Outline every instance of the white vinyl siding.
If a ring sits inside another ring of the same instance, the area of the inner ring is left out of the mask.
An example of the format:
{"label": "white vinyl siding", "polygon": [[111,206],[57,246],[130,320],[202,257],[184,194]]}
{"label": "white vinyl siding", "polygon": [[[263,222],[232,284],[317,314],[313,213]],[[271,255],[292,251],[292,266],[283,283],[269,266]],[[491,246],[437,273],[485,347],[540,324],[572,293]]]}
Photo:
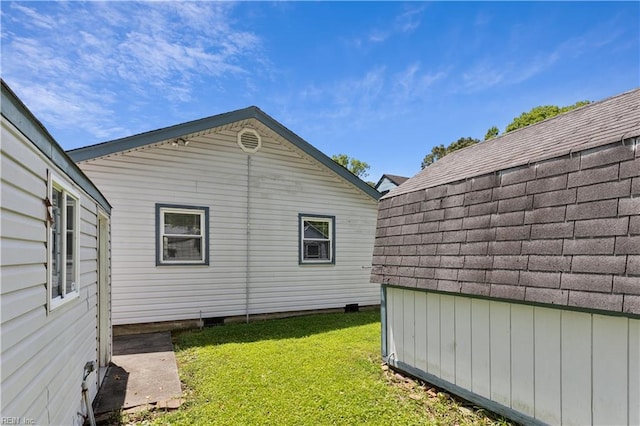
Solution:
{"label": "white vinyl siding", "polygon": [[[3,417],[20,417],[34,420],[36,424],[82,424],[82,418],[78,413],[86,412],[82,402],[81,387],[83,368],[87,361],[96,360],[97,270],[96,252],[97,248],[96,230],[98,207],[95,201],[79,189],[43,155],[10,123],[2,117],[0,237],[1,254],[0,323],[1,357],[2,361],[0,392],[2,396],[0,411]],[[54,170],[61,184],[76,191],[80,202],[78,226],[78,297],[48,313],[48,290],[47,209],[45,203],[48,185],[47,172]],[[88,380],[91,399],[97,393],[97,378],[94,373]]]}
{"label": "white vinyl siding", "polygon": [[383,350],[389,356],[389,363],[427,380],[440,379],[545,423],[575,425],[594,424],[640,425],[640,319],[565,310],[395,288],[386,286],[386,317],[385,332],[387,345]]}
{"label": "white vinyl siding", "polygon": [[[371,261],[377,214],[377,202],[256,121],[249,124],[262,135],[262,147],[254,154],[247,154],[237,145],[237,134],[247,123],[240,123],[217,132],[187,137],[189,146],[174,146],[169,142],[107,157],[83,162],[79,165],[114,206],[112,217],[113,324],[126,324],[241,315],[343,307],[351,302],[366,305],[379,304],[379,287],[369,283]],[[155,265],[154,204],[169,203],[182,205],[209,206],[210,261],[208,266],[162,268]],[[328,265],[319,275],[315,269],[299,265],[298,212],[318,212],[335,217],[337,257],[335,265]]]}

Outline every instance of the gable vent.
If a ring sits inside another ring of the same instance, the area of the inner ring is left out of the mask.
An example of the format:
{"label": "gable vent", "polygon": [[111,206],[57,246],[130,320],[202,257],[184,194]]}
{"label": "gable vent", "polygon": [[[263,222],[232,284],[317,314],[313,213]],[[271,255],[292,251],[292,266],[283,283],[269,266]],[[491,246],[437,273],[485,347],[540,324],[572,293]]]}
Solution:
{"label": "gable vent", "polygon": [[253,129],[247,128],[243,128],[238,134],[237,138],[238,144],[244,152],[249,153],[256,153],[261,147],[261,138],[259,134]]}

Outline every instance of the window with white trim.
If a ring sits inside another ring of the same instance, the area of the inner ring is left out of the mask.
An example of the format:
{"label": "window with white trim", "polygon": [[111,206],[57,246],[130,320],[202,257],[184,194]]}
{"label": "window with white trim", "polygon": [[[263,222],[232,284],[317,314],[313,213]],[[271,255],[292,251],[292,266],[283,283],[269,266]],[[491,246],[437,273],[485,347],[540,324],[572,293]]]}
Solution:
{"label": "window with white trim", "polygon": [[208,246],[209,207],[182,206],[157,204],[156,209],[157,237],[156,265],[209,265]]}
{"label": "window with white trim", "polygon": [[48,245],[49,249],[48,270],[49,287],[48,292],[50,307],[52,309],[79,296],[79,231],[80,195],[60,179],[50,174],[49,181],[49,226]]}
{"label": "window with white trim", "polygon": [[327,216],[306,214],[299,214],[299,245],[300,249],[299,258],[299,263],[304,264],[335,263],[335,217],[331,216]]}

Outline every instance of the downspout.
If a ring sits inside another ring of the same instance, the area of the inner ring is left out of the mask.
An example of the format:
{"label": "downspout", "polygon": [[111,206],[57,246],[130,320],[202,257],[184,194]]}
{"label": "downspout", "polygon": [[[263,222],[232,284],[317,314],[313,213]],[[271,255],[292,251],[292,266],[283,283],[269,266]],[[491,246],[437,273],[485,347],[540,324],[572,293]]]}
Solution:
{"label": "downspout", "polygon": [[246,228],[245,261],[246,268],[245,269],[245,301],[246,323],[249,323],[249,313],[250,269],[250,210],[251,188],[251,155],[247,153],[247,188],[246,192],[247,196],[246,203]]}

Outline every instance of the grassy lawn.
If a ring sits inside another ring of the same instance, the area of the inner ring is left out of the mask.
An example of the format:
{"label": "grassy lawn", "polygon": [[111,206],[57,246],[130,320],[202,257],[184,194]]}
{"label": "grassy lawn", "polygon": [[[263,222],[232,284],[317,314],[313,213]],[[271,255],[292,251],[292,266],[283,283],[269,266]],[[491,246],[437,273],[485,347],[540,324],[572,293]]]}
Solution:
{"label": "grassy lawn", "polygon": [[146,424],[223,425],[252,425],[391,424],[397,425],[426,424],[506,424],[479,411],[463,406],[445,394],[386,370],[382,365],[380,355],[380,332],[379,311],[349,314],[329,314],[229,325],[182,333],[176,336],[176,355],[187,402],[178,411],[148,413],[133,419]]}

